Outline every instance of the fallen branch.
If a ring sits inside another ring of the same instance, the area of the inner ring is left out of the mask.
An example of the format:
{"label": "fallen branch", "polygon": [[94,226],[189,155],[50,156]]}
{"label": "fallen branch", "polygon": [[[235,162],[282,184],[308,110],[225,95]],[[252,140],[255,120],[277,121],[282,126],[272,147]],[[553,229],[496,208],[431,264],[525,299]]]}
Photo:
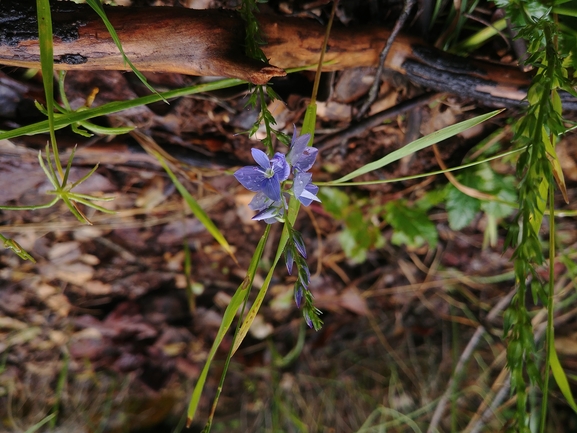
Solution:
{"label": "fallen branch", "polygon": [[[313,20],[267,15],[259,16],[259,21],[268,43],[262,47],[271,64],[265,64],[244,56],[244,23],[236,12],[224,10],[196,10],[166,7],[108,7],[105,12],[117,31],[127,55],[140,71],[170,72],[194,75],[235,77],[257,84],[264,84],[274,77],[285,75],[285,69],[313,65],[318,61],[325,28]],[[525,97],[531,77],[516,68],[485,62],[448,56],[433,48],[420,39],[400,34],[392,45],[385,67],[404,73],[412,80],[429,88],[471,97],[489,104],[503,106],[517,106]],[[67,2],[52,2],[55,68],[65,70],[129,70],[101,20],[88,6]],[[1,0],[0,5],[0,64],[38,69],[40,63],[35,1]],[[376,27],[351,28],[335,26],[332,30],[323,68],[327,71],[363,66],[377,66],[383,45],[390,36],[390,30]]]}

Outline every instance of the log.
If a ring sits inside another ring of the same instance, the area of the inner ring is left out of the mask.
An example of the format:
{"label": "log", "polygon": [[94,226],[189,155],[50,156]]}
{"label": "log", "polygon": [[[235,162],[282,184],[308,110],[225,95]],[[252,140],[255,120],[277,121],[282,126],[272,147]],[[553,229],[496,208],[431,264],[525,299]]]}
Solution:
{"label": "log", "polygon": [[[257,17],[267,41],[262,49],[269,60],[268,65],[249,58],[244,53],[244,24],[237,12],[228,10],[196,10],[166,7],[106,7],[106,13],[117,32],[127,55],[140,71],[167,72],[206,76],[221,76],[238,78],[257,84],[264,84],[272,78],[285,75],[285,69],[313,65],[318,61],[324,36],[325,28],[313,20],[265,15]],[[480,61],[462,60],[439,52],[418,38],[400,34],[395,41],[384,66],[408,75],[409,79],[434,89],[453,92],[500,106],[519,105],[525,96],[531,77],[516,68]],[[89,6],[66,2],[52,2],[55,69],[70,70],[129,70],[102,21]],[[0,5],[0,64],[38,69],[40,63],[35,1],[1,0]],[[390,30],[378,27],[362,27],[350,28],[337,25],[333,27],[325,56],[324,71],[377,65],[380,52],[390,34]],[[451,75],[439,79],[441,72]],[[468,78],[464,85],[457,84]]]}

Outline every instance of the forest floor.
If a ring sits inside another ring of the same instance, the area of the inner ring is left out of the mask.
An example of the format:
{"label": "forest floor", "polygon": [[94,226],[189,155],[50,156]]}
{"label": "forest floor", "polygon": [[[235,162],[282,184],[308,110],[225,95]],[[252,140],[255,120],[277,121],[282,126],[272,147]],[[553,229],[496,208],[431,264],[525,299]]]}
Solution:
{"label": "forest floor", "polygon": [[[85,212],[94,225],[82,225],[62,206],[32,211],[2,211],[1,231],[31,253],[38,263],[24,262],[8,250],[0,252],[0,431],[24,431],[53,411],[58,410],[57,430],[78,432],[173,431],[181,429],[190,393],[215,337],[228,301],[242,280],[266,224],[254,221],[247,205],[252,196],[233,178],[234,167],[252,164],[250,149],[260,144],[243,133],[256,121],[257,111],[246,108],[247,89],[188,97],[131,110],[98,120],[104,125],[133,125],[170,152],[182,147],[187,157],[178,174],[232,246],[239,265],[232,260],[190,212],[161,166],[139,149],[138,142],[130,135],[85,138],[63,129],[57,137],[63,153],[78,145],[72,180],[81,178],[98,161],[101,166],[77,191],[115,199],[101,204],[117,213]],[[323,313],[324,328],[317,332],[306,328],[292,297],[293,280],[280,265],[256,322],[230,365],[213,432],[281,431],[291,432],[425,431],[467,344],[473,341],[472,353],[444,406],[440,430],[497,431],[506,425],[508,408],[514,403],[507,393],[491,411],[485,412],[495,395],[507,389],[501,313],[515,286],[510,250],[503,251],[505,229],[498,225],[495,243],[488,242],[488,216],[480,211],[464,229],[452,230],[442,203],[427,213],[439,237],[434,249],[426,242],[407,247],[394,240],[395,230],[385,219],[385,204],[402,199],[411,204],[449,184],[444,175],[378,185],[321,190],[322,203],[303,209],[295,225],[305,238],[315,304]],[[493,109],[459,97],[441,93],[429,103],[322,151],[313,170],[314,181],[328,181],[381,157],[420,136]],[[47,202],[45,191],[51,188],[38,164],[37,153],[45,147],[48,136],[31,136],[0,142],[0,204],[30,205]],[[367,68],[339,72],[328,80],[331,97],[319,103],[316,139],[346,128],[367,91],[375,69]],[[65,90],[73,107],[80,107],[97,87],[93,106],[138,97],[146,91],[131,72],[68,72]],[[0,90],[9,88],[13,109],[0,111],[0,129],[9,129],[43,119],[32,103],[43,100],[42,78],[14,68],[0,69]],[[284,102],[269,105],[280,129],[292,135],[293,123],[300,129],[313,74],[302,73],[273,81]],[[510,110],[487,123],[439,145],[441,159],[449,166],[459,165],[475,146],[517,114]],[[394,178],[430,172],[440,167],[430,148],[359,180]],[[423,91],[394,73],[382,85],[372,112],[386,109]],[[230,343],[227,336],[211,369],[197,419],[199,431],[206,420]],[[558,333],[559,353],[568,373],[575,370],[575,320],[568,318]],[[145,74],[155,88],[165,90],[191,85],[198,79],[172,74]],[[574,197],[577,168],[571,153],[577,148],[569,137],[562,145],[569,195]],[[275,252],[281,226],[275,224],[255,286],[259,287]],[[573,220],[559,220],[558,237],[567,248],[577,241]],[[553,418],[560,432],[577,429],[561,403]],[[514,174],[513,163],[496,160],[490,167],[502,177]],[[510,132],[504,127],[497,146],[509,147]],[[570,283],[565,267],[559,266],[559,287]],[[421,224],[409,217],[405,224]],[[187,253],[192,267],[185,268]]]}

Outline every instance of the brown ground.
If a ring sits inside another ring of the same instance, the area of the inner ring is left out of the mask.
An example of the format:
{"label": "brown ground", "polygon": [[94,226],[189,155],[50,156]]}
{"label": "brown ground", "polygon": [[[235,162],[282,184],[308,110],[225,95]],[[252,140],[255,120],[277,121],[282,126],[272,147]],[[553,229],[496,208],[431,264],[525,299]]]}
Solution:
{"label": "brown ground", "polygon": [[[7,249],[0,256],[0,431],[24,431],[58,406],[60,432],[142,431],[163,422],[155,431],[173,431],[181,422],[189,396],[219,326],[225,306],[242,279],[265,224],[253,222],[247,204],[251,197],[236,181],[226,167],[251,162],[249,149],[258,143],[238,133],[249,128],[257,115],[245,108],[243,88],[235,93],[191,97],[140,108],[98,121],[110,125],[133,124],[164,147],[201,159],[183,170],[188,187],[231,244],[241,266],[236,266],[189,211],[160,166],[136,151],[137,143],[129,136],[87,139],[63,130],[58,136],[60,147],[79,145],[73,176],[80,177],[97,161],[103,162],[80,192],[116,198],[104,205],[118,212],[111,215],[86,211],[94,226],[81,225],[63,206],[43,210],[1,212],[1,233],[18,241],[38,262],[24,262]],[[386,241],[382,248],[370,247],[362,264],[346,258],[338,238],[344,226],[318,204],[301,213],[297,225],[306,241],[316,304],[324,313],[325,326],[319,333],[303,328],[301,315],[292,302],[292,281],[280,266],[254,328],[235,357],[226,381],[213,431],[356,432],[363,426],[389,425],[389,431],[410,431],[399,413],[409,416],[425,429],[463,349],[480,324],[491,330],[480,342],[457,389],[462,393],[452,402],[458,428],[465,429],[504,365],[499,318],[487,322],[487,313],[513,288],[509,253],[502,254],[503,230],[496,246],[482,248],[485,220],[482,215],[460,233],[450,229],[442,206],[430,212],[441,237],[437,248],[406,249],[390,243],[392,232],[378,207],[398,197],[413,201],[447,180],[440,177],[345,190],[364,209],[366,225],[381,232]],[[453,96],[440,95],[436,102],[370,130],[323,153],[314,170],[315,181],[329,180],[377,159],[411,139],[489,110]],[[0,202],[21,205],[47,202],[44,192],[49,188],[36,159],[47,138],[35,136],[0,142]],[[95,86],[100,90],[93,105],[132,98],[145,92],[132,74],[95,72],[67,74],[67,96],[75,108],[82,105]],[[25,78],[22,70],[0,69],[0,89],[10,89],[14,103],[2,112],[0,129],[9,129],[41,118],[31,101],[43,99],[40,77]],[[334,85],[345,93],[319,106],[318,137],[347,125],[363,94],[352,94],[371,70],[339,72]],[[287,103],[270,105],[280,128],[290,133],[301,121],[311,77],[304,73],[275,84]],[[465,136],[459,136],[440,147],[446,165],[458,165],[468,150],[512,116],[510,112]],[[427,150],[369,177],[391,178],[432,171],[438,167],[433,152]],[[382,110],[423,91],[397,77],[384,84],[374,111]],[[225,340],[209,378],[198,421],[205,421],[231,339]],[[191,77],[158,74],[147,76],[156,89],[170,89],[190,84]],[[281,228],[277,223],[263,259],[261,277],[267,271]],[[575,242],[572,222],[561,222],[560,231],[565,246]],[[506,421],[506,407],[486,422],[494,432]],[[188,291],[184,261],[187,248],[191,258],[190,282],[194,290]],[[562,333],[565,348],[575,347],[569,325]],[[564,366],[573,367],[570,349],[562,351]],[[554,421],[572,431],[560,410]],[[569,182],[575,181],[575,168],[567,165]],[[448,409],[441,425],[446,429],[450,422]],[[296,346],[298,357],[284,358]],[[560,268],[560,282],[568,282]],[[501,163],[495,170],[510,170]]]}

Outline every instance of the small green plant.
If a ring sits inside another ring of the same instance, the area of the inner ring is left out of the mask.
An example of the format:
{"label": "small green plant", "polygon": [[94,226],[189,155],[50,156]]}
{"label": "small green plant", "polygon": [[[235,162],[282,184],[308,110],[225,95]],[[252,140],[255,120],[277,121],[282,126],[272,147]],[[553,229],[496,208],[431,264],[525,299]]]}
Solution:
{"label": "small green plant", "polygon": [[[54,199],[47,203],[38,205],[22,206],[0,206],[1,210],[32,210],[48,208],[53,206],[62,200],[71,212],[80,221],[90,224],[89,220],[84,214],[77,204],[79,203],[105,213],[115,213],[93,202],[95,201],[108,201],[113,200],[113,197],[95,197],[90,195],[77,193],[71,191],[90,177],[96,170],[99,166],[96,166],[80,179],[74,182],[69,182],[69,175],[74,155],[74,149],[70,156],[61,181],[56,172],[58,165],[55,161],[55,157],[51,157],[49,144],[45,147],[46,160],[43,159],[41,152],[39,152],[38,160],[40,165],[46,176],[50,181],[54,189],[46,192],[49,195],[55,195]],[[23,250],[19,253],[15,247],[10,246],[20,257],[29,259],[32,257]],[[13,240],[9,245],[16,244]]]}
{"label": "small green plant", "polygon": [[434,204],[426,198],[416,201],[413,205],[409,205],[407,201],[403,199],[389,201],[384,207],[384,218],[386,222],[390,224],[393,229],[393,233],[391,241],[394,245],[405,245],[414,248],[418,248],[426,244],[432,249],[436,248],[438,240],[438,235],[436,227],[428,217],[427,212]]}
{"label": "small green plant", "polygon": [[486,218],[485,244],[495,245],[497,238],[497,223],[514,213],[517,198],[515,180],[512,176],[497,175],[487,164],[477,165],[474,169],[465,170],[461,175],[456,176],[459,184],[480,192],[490,199],[484,200],[466,194],[449,182],[445,190],[446,198],[445,204],[451,229],[458,231],[469,225],[481,210]]}
{"label": "small green plant", "polygon": [[363,263],[369,250],[382,247],[385,242],[384,237],[382,236],[380,227],[371,222],[372,216],[376,216],[376,212],[360,200],[355,197],[351,201],[351,197],[345,193],[335,188],[323,187],[319,194],[323,204],[324,209],[335,219],[339,221],[343,221],[344,228],[339,234],[339,240],[345,254],[350,259],[357,263]]}
{"label": "small green plant", "polygon": [[[505,9],[509,18],[521,37],[527,41],[529,57],[526,62],[537,70],[527,96],[528,108],[521,120],[516,123],[514,139],[519,146],[528,146],[517,162],[517,174],[520,179],[519,192],[519,211],[509,229],[506,243],[515,249],[513,256],[516,279],[517,291],[506,313],[504,330],[507,341],[507,361],[511,374],[512,389],[517,398],[517,410],[515,414],[515,430],[522,433],[529,432],[527,378],[532,386],[539,385],[544,396],[540,405],[540,431],[545,432],[547,416],[550,368],[553,368],[554,376],[571,406],[576,407],[568,388],[561,385],[567,381],[559,366],[554,346],[553,317],[555,307],[553,303],[555,247],[555,213],[553,197],[555,182],[566,198],[564,179],[555,150],[557,139],[567,131],[562,119],[562,106],[559,92],[563,90],[575,95],[569,76],[568,66],[573,65],[576,47],[572,36],[566,37],[553,10],[557,3],[528,0],[509,1],[495,1],[497,5]],[[534,303],[541,299],[546,306],[548,315],[543,374],[538,370],[541,359],[534,336],[534,332],[526,298],[531,292]],[[547,207],[549,207],[549,281],[544,283],[537,272],[537,267],[546,263],[540,240],[541,225]]]}

